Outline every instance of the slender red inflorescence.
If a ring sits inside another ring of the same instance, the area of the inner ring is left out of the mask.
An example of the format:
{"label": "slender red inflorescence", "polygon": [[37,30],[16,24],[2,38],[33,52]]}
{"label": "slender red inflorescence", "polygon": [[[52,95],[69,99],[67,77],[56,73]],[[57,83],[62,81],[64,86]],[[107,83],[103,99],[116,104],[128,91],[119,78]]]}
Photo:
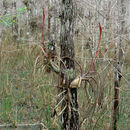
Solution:
{"label": "slender red inflorescence", "polygon": [[44,49],[44,29],[45,17],[45,9],[43,7],[43,19],[42,32],[42,43]]}
{"label": "slender red inflorescence", "polygon": [[100,44],[101,40],[102,30],[102,28],[99,22],[99,32],[100,30],[99,40],[96,52],[94,59],[92,63],[92,64],[91,68],[89,72],[94,71],[93,68],[95,67],[95,63],[99,49]]}
{"label": "slender red inflorescence", "polygon": [[45,9],[43,7],[43,19],[42,32],[42,44],[44,52],[44,54],[47,58],[47,53],[45,52],[44,43],[44,30],[45,18]]}

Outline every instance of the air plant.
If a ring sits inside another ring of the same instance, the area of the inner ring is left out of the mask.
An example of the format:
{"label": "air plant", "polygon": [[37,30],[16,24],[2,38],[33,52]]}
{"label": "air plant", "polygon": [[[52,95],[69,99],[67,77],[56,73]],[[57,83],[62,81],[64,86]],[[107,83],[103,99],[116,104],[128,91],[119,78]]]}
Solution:
{"label": "air plant", "polygon": [[[95,66],[95,62],[97,57],[98,52],[101,40],[102,29],[100,23],[99,24],[99,28],[100,32],[99,41],[98,43],[96,52],[94,60],[93,59],[92,64],[88,72],[87,73],[83,73],[82,67],[81,66],[76,60],[69,57],[62,57],[62,59],[59,57],[55,56],[53,56],[53,60],[46,51],[45,49],[44,40],[44,27],[45,15],[45,11],[43,8],[43,24],[42,28],[43,26],[42,35],[42,47],[41,47],[44,57],[47,61],[47,65],[49,65],[52,70],[61,77],[64,75],[64,79],[62,81],[61,85],[62,87],[65,86],[65,83],[69,84],[69,88],[67,88],[62,92],[58,95],[63,95],[63,93],[65,93],[65,90],[67,91],[72,88],[79,88],[81,86],[81,82],[83,81],[87,81],[91,86],[91,83],[89,83],[93,80],[97,85],[97,83],[94,77],[93,78],[93,74],[95,74],[95,69],[94,71]],[[78,75],[76,75],[74,70],[72,69],[73,70],[69,69],[69,71],[63,61],[64,58],[69,58],[67,59],[71,60],[76,63],[79,67],[78,71],[81,73]],[[54,59],[57,59],[59,63],[63,64],[64,68],[66,68],[65,70],[62,70],[60,66],[57,64],[56,64]],[[64,99],[65,97],[63,96],[63,97],[55,107],[54,109],[54,113],[55,113],[56,113],[56,109],[61,103]],[[61,115],[64,110],[67,107],[65,106],[62,111],[57,115]],[[36,67],[36,62],[35,65]],[[56,114],[54,114],[52,114],[54,115]]]}

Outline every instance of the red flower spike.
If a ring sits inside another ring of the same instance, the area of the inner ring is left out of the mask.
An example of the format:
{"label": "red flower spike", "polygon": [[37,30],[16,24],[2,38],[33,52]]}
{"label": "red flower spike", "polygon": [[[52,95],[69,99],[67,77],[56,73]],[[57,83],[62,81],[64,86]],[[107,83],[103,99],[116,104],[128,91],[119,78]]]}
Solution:
{"label": "red flower spike", "polygon": [[92,63],[92,64],[91,68],[89,72],[95,71],[92,69],[95,68],[95,63],[99,49],[99,48],[101,41],[102,29],[101,25],[100,24],[99,22],[99,29],[100,33],[99,40],[97,48],[95,57]]}
{"label": "red flower spike", "polygon": [[42,32],[42,44],[44,52],[44,54],[47,58],[47,53],[45,52],[44,43],[44,30],[45,18],[45,9],[43,7],[43,19]]}

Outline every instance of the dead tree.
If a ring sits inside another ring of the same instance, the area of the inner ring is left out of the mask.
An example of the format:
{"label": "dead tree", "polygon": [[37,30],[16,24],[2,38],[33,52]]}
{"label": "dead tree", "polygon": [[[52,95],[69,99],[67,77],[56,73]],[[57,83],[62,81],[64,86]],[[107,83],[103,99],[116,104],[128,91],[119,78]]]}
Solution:
{"label": "dead tree", "polygon": [[62,129],[67,130],[69,129],[74,130],[78,130],[79,128],[79,116],[78,111],[77,92],[77,88],[70,88],[70,84],[74,78],[75,65],[73,59],[75,54],[74,53],[74,46],[73,35],[74,13],[74,8],[72,0],[62,0],[61,9],[62,9],[61,20],[61,33],[60,40],[61,54],[60,54],[62,61],[60,64],[61,70],[65,71],[63,72],[65,73],[61,74],[61,91],[67,91],[62,95],[66,97],[65,98],[62,104],[62,109],[63,111],[61,119],[62,127]]}

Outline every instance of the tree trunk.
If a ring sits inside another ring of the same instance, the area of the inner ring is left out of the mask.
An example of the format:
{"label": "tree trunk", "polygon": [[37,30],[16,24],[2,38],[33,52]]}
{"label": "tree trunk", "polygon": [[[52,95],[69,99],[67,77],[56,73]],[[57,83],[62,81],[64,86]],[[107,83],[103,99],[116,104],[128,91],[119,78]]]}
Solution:
{"label": "tree trunk", "polygon": [[2,38],[2,26],[0,29],[0,48],[1,50],[1,46]]}
{"label": "tree trunk", "polygon": [[124,33],[125,33],[125,22],[124,17],[126,12],[125,1],[126,0],[120,0],[119,3],[119,17],[118,15],[119,19],[119,22],[120,26],[118,27],[121,27],[117,30],[119,30],[118,33],[119,31],[118,36],[119,34],[118,39],[118,40],[116,44],[115,53],[115,61],[116,59],[115,67],[115,74],[114,89],[114,106],[113,110],[114,108],[113,113],[113,129],[116,130],[117,130],[117,125],[119,117],[119,96],[120,90],[119,92],[121,85],[120,87],[121,76],[122,78],[121,74],[123,59],[123,54],[122,50],[123,40],[122,38]]}
{"label": "tree trunk", "polygon": [[[62,9],[61,22],[61,35],[60,39],[61,55],[60,55],[62,60],[64,63],[64,65],[61,61],[61,70],[65,71],[64,72],[61,77],[62,78],[61,82],[62,86],[61,92],[62,91],[66,90],[66,92],[62,95],[66,97],[65,98],[62,104],[62,110],[64,110],[62,114],[61,121],[63,130],[78,130],[79,128],[79,117],[78,110],[77,93],[77,88],[70,88],[70,84],[73,79],[74,79],[74,75],[75,65],[73,60],[72,60],[74,57],[74,50],[73,33],[74,11],[73,11],[74,9],[72,0],[62,0],[62,4],[61,9]],[[71,75],[70,73],[71,71]]]}
{"label": "tree trunk", "polygon": [[[18,18],[15,16],[13,18],[14,23],[12,24],[12,28],[13,36],[15,40],[18,40]],[[13,3],[13,12],[15,15],[16,11],[17,7],[16,6],[16,1],[14,0]]]}

